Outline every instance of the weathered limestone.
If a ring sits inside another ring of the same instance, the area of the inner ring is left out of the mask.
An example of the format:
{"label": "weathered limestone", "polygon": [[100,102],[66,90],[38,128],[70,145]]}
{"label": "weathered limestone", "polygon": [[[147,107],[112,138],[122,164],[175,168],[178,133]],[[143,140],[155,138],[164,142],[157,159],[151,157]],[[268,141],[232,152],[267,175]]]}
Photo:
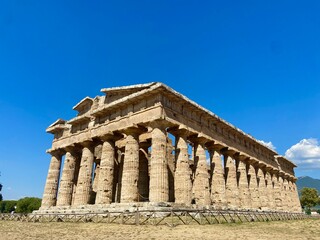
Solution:
{"label": "weathered limestone", "polygon": [[150,176],[150,189],[149,196],[150,202],[164,202],[168,201],[169,197],[168,174],[167,162],[166,155],[166,132],[164,126],[161,126],[161,123],[156,124],[152,131],[152,149],[151,153]]}
{"label": "weathered limestone", "polygon": [[249,190],[248,179],[247,174],[246,165],[243,161],[239,161],[238,169],[239,177],[239,186],[238,190],[239,194],[239,204],[240,208],[245,209],[250,209],[251,207],[251,198]]}
{"label": "weathered limestone", "polygon": [[149,200],[149,166],[148,145],[146,144],[140,144],[139,159],[139,171],[138,190],[139,196],[138,200],[141,202],[145,202]]}
{"label": "weathered limestone", "polygon": [[237,176],[236,165],[235,161],[231,156],[225,155],[224,156],[225,163],[226,181],[226,197],[227,203],[229,208],[233,209],[237,209],[239,206],[239,197],[237,180]]}
{"label": "weathered limestone", "polygon": [[61,178],[60,183],[57,202],[57,206],[67,206],[71,205],[72,200],[72,196],[74,184],[74,178],[76,167],[75,169],[76,162],[77,160],[75,151],[71,149],[69,149],[66,153],[64,163],[64,165]]}
{"label": "weathered limestone", "polygon": [[139,147],[138,138],[136,134],[132,133],[126,136],[126,142],[124,159],[123,168],[122,183],[122,187],[121,202],[125,203],[132,202],[137,202],[138,200],[138,190],[139,168]]}
{"label": "weathered limestone", "polygon": [[[106,95],[93,98],[86,97],[73,108],[78,112],[76,117],[68,121],[59,119],[47,128],[47,132],[52,133],[54,137],[51,149],[47,151],[52,154],[40,211],[47,212],[109,211],[115,205],[139,208],[142,204],[154,207],[161,206],[220,209],[248,209],[262,211],[279,211],[300,212],[301,208],[295,183],[294,169],[295,165],[290,161],[262,144],[255,139],[162,83],[151,83],[147,84],[110,88],[100,90]],[[60,179],[60,168],[63,168]]]}
{"label": "weathered limestone", "polygon": [[220,155],[219,152],[215,151],[214,152],[212,157],[213,171],[211,187],[211,200],[213,205],[217,208],[225,208],[226,206],[225,191],[225,183],[224,168],[222,165],[222,160]]}
{"label": "weathered limestone", "polygon": [[193,186],[193,199],[196,204],[203,205],[203,206],[212,204],[211,203],[210,194],[209,189],[210,191],[209,182],[208,165],[206,161],[206,155],[205,150],[202,143],[198,143],[195,148],[195,152],[196,160],[195,166],[196,166],[195,170]]}
{"label": "weathered limestone", "polygon": [[100,167],[100,171],[97,190],[96,200],[96,204],[110,204],[112,201],[113,180],[114,174],[114,165],[115,153],[114,144],[112,140],[108,138],[105,138],[102,147],[102,149]]}
{"label": "weathered limestone", "polygon": [[175,187],[175,201],[176,203],[185,204],[191,204],[192,197],[191,192],[192,187],[191,178],[191,170],[189,166],[188,147],[186,138],[187,136],[186,134],[180,133],[180,135],[177,140],[177,146],[176,150],[177,158],[176,162],[175,181],[174,185]]}
{"label": "weathered limestone", "polygon": [[250,181],[249,182],[249,188],[251,199],[251,208],[254,209],[260,209],[261,207],[260,197],[259,192],[259,187],[257,179],[256,170],[253,165],[250,164],[248,173]]}
{"label": "weathered limestone", "polygon": [[74,205],[82,205],[89,204],[90,196],[92,189],[92,176],[94,157],[93,149],[90,142],[85,142],[84,144],[83,142],[83,147],[81,161],[79,173],[78,182],[75,197]]}
{"label": "weathered limestone", "polygon": [[41,206],[42,208],[46,208],[51,207],[56,205],[57,195],[58,189],[58,185],[60,174],[61,162],[62,158],[62,154],[59,150],[54,152],[50,152],[51,156],[52,155],[51,159],[48,173],[44,192]]}

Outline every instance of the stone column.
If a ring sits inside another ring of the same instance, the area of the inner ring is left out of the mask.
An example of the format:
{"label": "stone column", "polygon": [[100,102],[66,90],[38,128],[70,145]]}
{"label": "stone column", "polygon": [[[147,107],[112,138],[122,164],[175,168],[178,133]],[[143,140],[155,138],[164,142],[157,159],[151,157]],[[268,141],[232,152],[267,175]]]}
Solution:
{"label": "stone column", "polygon": [[249,187],[251,199],[251,208],[255,210],[259,209],[261,206],[259,193],[258,186],[256,171],[253,165],[251,164],[250,163],[248,173],[250,181],[249,182]]}
{"label": "stone column", "polygon": [[109,135],[101,139],[104,140],[102,147],[100,166],[100,170],[98,182],[96,200],[96,204],[109,204],[112,202],[114,171],[115,150],[115,146],[113,141]]}
{"label": "stone column", "polygon": [[121,195],[120,202],[124,203],[133,202],[138,202],[138,190],[139,168],[139,150],[138,133],[133,130],[128,129],[126,132],[127,136],[126,139],[125,152],[123,166],[122,180]]}
{"label": "stone column", "polygon": [[303,211],[302,210],[300,201],[297,188],[296,184],[293,180],[292,184],[293,188],[293,197],[295,205],[294,206],[294,211],[299,212]]}
{"label": "stone column", "polygon": [[283,196],[284,198],[283,189],[283,180],[282,176],[278,176],[278,188],[276,192],[276,206],[278,211],[283,211],[285,210],[284,205],[284,201]]}
{"label": "stone column", "polygon": [[192,188],[191,177],[191,170],[189,166],[188,148],[187,139],[186,141],[187,136],[187,132],[183,131],[179,131],[181,132],[175,132],[177,141],[176,146],[176,166],[174,182],[175,200],[176,203],[189,205],[191,202],[192,196],[191,192]]}
{"label": "stone column", "polygon": [[280,184],[278,178],[278,173],[275,171],[273,171],[272,180],[274,186],[273,189],[274,206],[274,210],[278,211],[281,210],[281,199]]}
{"label": "stone column", "polygon": [[94,154],[93,150],[92,143],[88,141],[89,142],[84,142],[82,143],[83,147],[81,160],[79,173],[77,187],[75,195],[75,199],[74,204],[75,206],[88,204],[90,200],[90,196],[92,189],[92,175],[94,159]]}
{"label": "stone column", "polygon": [[275,203],[273,191],[274,190],[273,187],[271,175],[268,170],[265,175],[266,185],[266,191],[267,195],[268,203],[269,210],[274,210],[275,208]]}
{"label": "stone column", "polygon": [[233,209],[238,209],[239,205],[239,199],[238,195],[239,195],[238,191],[237,176],[235,160],[230,156],[226,155],[224,155],[225,164],[226,180],[226,196],[227,204],[228,208]]}
{"label": "stone column", "polygon": [[196,144],[195,145],[196,166],[195,167],[195,175],[194,179],[192,193],[193,191],[193,200],[194,198],[196,204],[199,205],[205,206],[207,205],[211,205],[210,191],[209,180],[209,173],[208,164],[206,160],[206,154],[204,146],[204,142],[203,142],[198,139]]}
{"label": "stone column", "polygon": [[167,202],[169,199],[168,173],[168,165],[166,157],[166,139],[167,135],[166,133],[165,126],[160,123],[153,122],[152,127],[153,125],[152,136],[152,150],[151,155],[150,178],[150,187],[149,196],[150,202]]}
{"label": "stone column", "polygon": [[288,181],[285,177],[283,180],[283,188],[281,194],[282,192],[281,196],[282,194],[282,206],[284,211],[289,211],[288,198]]}
{"label": "stone column", "polygon": [[211,199],[212,205],[216,208],[220,209],[226,207],[225,189],[225,185],[224,166],[222,165],[222,161],[220,153],[217,151],[213,151],[212,160],[212,169],[213,173],[211,185]]}
{"label": "stone column", "polygon": [[290,212],[294,211],[294,209],[295,205],[293,201],[294,201],[293,196],[293,191],[291,179],[288,179],[288,208]]}
{"label": "stone column", "polygon": [[261,207],[262,210],[268,210],[269,208],[268,195],[266,186],[265,177],[263,172],[261,168],[259,166],[258,169],[257,173],[258,181],[259,185],[258,186],[260,199]]}
{"label": "stone column", "polygon": [[73,187],[74,186],[75,168],[77,159],[75,149],[73,148],[67,148],[64,163],[62,174],[60,182],[59,192],[58,193],[57,206],[67,206],[71,205],[72,201]]}
{"label": "stone column", "polygon": [[145,202],[149,200],[149,161],[148,150],[149,144],[145,142],[141,142],[143,143],[140,143],[139,160],[139,175],[138,186],[139,198],[139,202]]}
{"label": "stone column", "polygon": [[61,164],[62,156],[63,155],[61,151],[53,151],[49,153],[52,155],[49,168],[45,186],[43,197],[41,205],[41,208],[48,208],[56,205],[57,196],[60,173]]}
{"label": "stone column", "polygon": [[250,209],[251,207],[251,199],[248,183],[248,179],[247,174],[246,165],[243,161],[239,160],[238,170],[239,178],[239,205],[241,209]]}

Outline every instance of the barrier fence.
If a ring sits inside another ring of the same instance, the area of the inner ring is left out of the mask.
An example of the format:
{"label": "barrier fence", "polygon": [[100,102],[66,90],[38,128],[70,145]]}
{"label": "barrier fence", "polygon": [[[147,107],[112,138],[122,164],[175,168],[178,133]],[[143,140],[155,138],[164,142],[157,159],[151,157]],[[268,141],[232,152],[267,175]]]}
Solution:
{"label": "barrier fence", "polygon": [[207,224],[235,223],[250,222],[282,221],[285,220],[300,220],[310,217],[302,213],[266,212],[242,211],[220,210],[160,210],[148,211],[137,210],[133,212],[126,211],[122,212],[87,213],[83,214],[75,213],[69,213],[63,214],[59,213],[51,214],[53,213],[44,214],[46,213],[17,214],[19,213],[7,214],[4,213],[0,214],[0,220],[11,221],[36,222],[81,222],[108,223],[136,225],[167,225],[171,226],[182,225],[196,224],[200,225]]}

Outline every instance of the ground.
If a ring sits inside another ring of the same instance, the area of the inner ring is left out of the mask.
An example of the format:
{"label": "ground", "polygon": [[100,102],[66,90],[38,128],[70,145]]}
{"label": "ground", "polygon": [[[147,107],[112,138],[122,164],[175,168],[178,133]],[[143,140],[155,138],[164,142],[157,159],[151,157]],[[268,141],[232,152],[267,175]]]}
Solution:
{"label": "ground", "polygon": [[238,239],[269,239],[291,239],[320,239],[320,219],[308,219],[306,220],[281,221],[268,222],[223,224],[207,225],[180,225],[175,227],[163,226],[141,226],[112,224],[92,223],[33,223],[10,221],[0,221],[0,240],[29,239],[48,239],[52,240],[57,239],[61,240],[78,239],[94,240],[103,239],[114,239],[118,240],[125,239],[199,239]]}

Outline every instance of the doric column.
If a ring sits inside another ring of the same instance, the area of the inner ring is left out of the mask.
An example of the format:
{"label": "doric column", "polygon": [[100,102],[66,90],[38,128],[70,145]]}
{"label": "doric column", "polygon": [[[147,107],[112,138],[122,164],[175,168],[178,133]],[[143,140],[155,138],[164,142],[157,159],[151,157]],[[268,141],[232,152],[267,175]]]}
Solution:
{"label": "doric column", "polygon": [[61,178],[60,183],[59,191],[58,193],[57,206],[67,206],[71,205],[72,199],[73,190],[75,173],[76,163],[77,159],[75,149],[70,147],[65,150],[67,151],[65,157],[63,169]]}
{"label": "doric column", "polygon": [[126,203],[131,202],[138,202],[138,190],[139,168],[139,145],[138,138],[139,134],[133,129],[127,129],[126,133],[127,135],[126,140],[124,160],[123,165],[122,180],[121,191],[121,195],[120,202]]}
{"label": "doric column", "polygon": [[140,142],[139,161],[139,177],[138,184],[139,200],[140,202],[144,202],[149,200],[149,161],[148,150],[149,144],[146,142],[142,142],[141,144]]}
{"label": "doric column", "polygon": [[175,202],[181,204],[191,204],[192,196],[191,192],[192,188],[191,177],[191,170],[189,166],[188,148],[187,139],[187,132],[182,130],[174,132],[176,136],[176,167],[174,180]]}
{"label": "doric column", "polygon": [[94,159],[94,154],[92,144],[90,141],[81,143],[83,145],[82,154],[78,179],[77,187],[75,195],[75,198],[74,205],[78,206],[79,205],[83,205],[88,204],[90,200],[90,196],[92,189],[92,175]]}
{"label": "doric column", "polygon": [[96,200],[95,204],[109,204],[112,202],[114,171],[115,148],[115,146],[111,136],[108,135],[101,139],[104,141],[102,147],[100,166],[100,170],[98,182]]}
{"label": "doric column", "polygon": [[293,188],[293,197],[295,205],[294,206],[294,211],[299,212],[303,211],[302,210],[300,201],[297,188],[296,184],[293,180],[292,184]]}
{"label": "doric column", "polygon": [[225,165],[226,179],[226,196],[227,204],[228,208],[235,209],[237,209],[239,206],[238,187],[237,180],[237,176],[235,160],[231,157],[226,154],[224,156]]}
{"label": "doric column", "polygon": [[250,181],[249,182],[249,187],[251,199],[251,208],[256,210],[260,208],[261,206],[260,202],[260,198],[259,194],[258,185],[256,171],[253,165],[251,164],[250,163],[248,173]]}
{"label": "doric column", "polygon": [[211,201],[213,206],[220,209],[226,207],[225,189],[225,185],[224,166],[222,165],[222,161],[220,153],[217,151],[213,151],[212,158],[212,167],[213,175],[212,173],[211,192]]}
{"label": "doric column", "polygon": [[166,139],[167,135],[166,133],[165,126],[160,123],[154,122],[151,124],[153,129],[151,133],[152,135],[152,144],[150,174],[150,187],[149,196],[150,202],[167,202],[169,199],[168,173],[168,165],[166,157]]}
{"label": "doric column", "polygon": [[51,207],[56,205],[57,196],[60,173],[61,164],[62,156],[63,155],[61,151],[53,151],[49,153],[52,155],[49,168],[45,186],[43,197],[41,205],[41,208],[46,208]]}
{"label": "doric column", "polygon": [[271,175],[269,171],[266,171],[265,177],[266,183],[266,191],[267,195],[268,203],[269,210],[274,210],[275,208],[274,192]]}
{"label": "doric column", "polygon": [[211,205],[210,193],[209,178],[209,173],[208,164],[206,160],[206,154],[204,146],[204,142],[203,142],[199,139],[196,140],[195,149],[196,162],[195,165],[195,172],[192,193],[193,191],[193,200],[194,198],[196,204],[199,205],[205,206],[206,205]]}
{"label": "doric column", "polygon": [[292,212],[294,211],[295,203],[293,202],[294,200],[293,195],[293,191],[291,179],[288,179],[288,209],[291,213]]}
{"label": "doric column", "polygon": [[274,206],[274,210],[280,211],[281,209],[281,198],[280,185],[278,177],[278,172],[274,170],[273,173],[272,178],[273,186],[274,184],[273,190]]}
{"label": "doric column", "polygon": [[269,209],[268,195],[266,185],[265,177],[263,172],[261,168],[259,166],[258,169],[257,173],[258,181],[259,185],[258,186],[260,199],[261,209],[264,210]]}
{"label": "doric column", "polygon": [[282,206],[284,211],[289,211],[288,198],[288,181],[285,177],[283,180],[282,198]]}
{"label": "doric column", "polygon": [[278,183],[277,181],[278,188],[276,192],[276,206],[278,211],[283,211],[285,210],[284,205],[284,201],[283,196],[284,198],[283,189],[283,180],[282,176],[279,175],[278,178]]}
{"label": "doric column", "polygon": [[240,208],[245,209],[250,209],[251,207],[250,190],[249,192],[248,179],[247,174],[246,165],[243,161],[239,160],[238,168],[239,180],[239,204]]}

